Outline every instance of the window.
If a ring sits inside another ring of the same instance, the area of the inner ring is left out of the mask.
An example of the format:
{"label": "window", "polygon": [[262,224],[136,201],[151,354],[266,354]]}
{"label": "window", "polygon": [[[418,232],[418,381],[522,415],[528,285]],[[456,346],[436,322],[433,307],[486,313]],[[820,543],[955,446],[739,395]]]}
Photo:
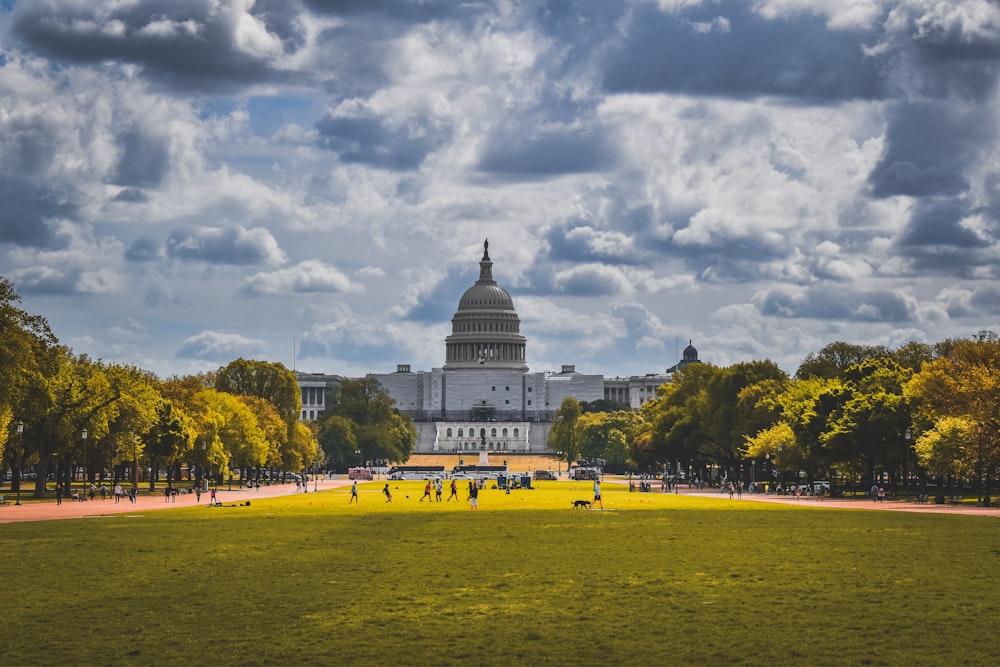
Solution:
{"label": "window", "polygon": [[506,438],[507,436],[508,438],[508,430],[507,428],[503,428],[502,431],[502,437]]}
{"label": "window", "polygon": [[496,387],[495,386],[491,386],[491,390],[494,391],[496,391]]}
{"label": "window", "polygon": [[446,433],[446,437],[450,438],[451,436],[452,438],[452,430],[451,428],[447,428]]}
{"label": "window", "polygon": [[530,399],[527,400],[527,405],[530,406],[532,405],[532,400]]}
{"label": "window", "polygon": [[515,438],[519,437],[519,428],[514,428],[513,431],[513,435]]}
{"label": "window", "polygon": [[532,392],[532,387],[529,386],[527,390],[529,394],[530,393]]}
{"label": "window", "polygon": [[505,404],[509,404],[510,402],[508,398],[506,401],[505,399]]}
{"label": "window", "polygon": [[491,431],[491,437],[496,437],[497,433],[497,432],[496,428],[492,428]]}
{"label": "window", "polygon": [[508,386],[506,386],[505,389],[505,391],[510,391],[510,387]]}
{"label": "window", "polygon": [[458,428],[457,432],[457,436],[460,438],[463,437],[463,430],[462,428]]}

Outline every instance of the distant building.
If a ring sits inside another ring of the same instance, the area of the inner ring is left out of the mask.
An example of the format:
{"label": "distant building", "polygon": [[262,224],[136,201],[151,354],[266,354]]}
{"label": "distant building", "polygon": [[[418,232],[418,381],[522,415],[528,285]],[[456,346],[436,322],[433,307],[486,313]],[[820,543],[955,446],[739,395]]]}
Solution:
{"label": "distant building", "polygon": [[[520,332],[520,321],[509,293],[494,280],[486,241],[478,279],[462,296],[452,320],[452,332],[445,340],[445,364],[429,371],[412,371],[409,364],[398,365],[395,373],[370,373],[395,400],[400,411],[411,414],[419,432],[416,453],[482,451],[536,453],[548,453],[547,440],[553,417],[564,399],[571,396],[582,402],[608,401],[634,410],[655,396],[657,387],[671,380],[669,374],[686,363],[697,362],[697,351],[689,344],[683,361],[666,373],[605,380],[603,375],[578,373],[573,365],[563,365],[560,371],[531,372],[527,364],[526,339]],[[303,396],[303,419],[312,419],[324,409],[325,392],[340,380],[335,376],[299,375]],[[690,349],[694,359],[687,360]]]}

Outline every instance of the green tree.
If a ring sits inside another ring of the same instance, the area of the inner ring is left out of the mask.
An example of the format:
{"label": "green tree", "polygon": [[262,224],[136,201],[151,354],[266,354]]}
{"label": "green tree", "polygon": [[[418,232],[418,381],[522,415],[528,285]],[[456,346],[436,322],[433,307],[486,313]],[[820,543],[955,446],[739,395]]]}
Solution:
{"label": "green tree", "polygon": [[554,413],[552,425],[548,435],[548,447],[567,463],[567,469],[581,457],[581,439],[577,429],[582,413],[581,405],[575,398],[567,397],[562,402],[559,409]]}
{"label": "green tree", "polygon": [[337,415],[331,415],[322,421],[318,436],[319,443],[325,453],[328,463],[335,468],[342,470],[352,464],[361,462],[361,457],[357,449],[357,440],[354,433],[354,422],[349,418]]}
{"label": "green tree", "polygon": [[237,395],[252,396],[267,400],[273,404],[284,421],[290,425],[297,421],[301,410],[301,393],[294,373],[279,363],[244,359],[240,358],[219,369],[216,374],[214,388],[219,391]]}
{"label": "green tree", "polygon": [[889,357],[867,359],[848,368],[845,373],[837,407],[829,416],[825,430],[820,439],[827,449],[831,460],[845,468],[857,463],[870,473],[889,472],[893,485],[897,482],[907,454],[904,433],[911,424],[909,401],[904,394],[904,387],[912,375],[910,369],[902,367]]}
{"label": "green tree", "polygon": [[341,417],[350,421],[356,442],[364,460],[386,459],[392,462],[406,461],[411,455],[418,436],[411,416],[399,413],[395,406],[395,402],[375,378],[368,377],[358,380],[344,380],[333,394],[321,424],[321,431],[325,422],[334,417]]}
{"label": "green tree", "polygon": [[889,350],[882,346],[871,346],[854,344],[838,341],[825,346],[817,353],[810,353],[801,363],[795,375],[797,379],[821,378],[830,379],[841,377],[846,370],[852,366],[871,358],[891,356]]}

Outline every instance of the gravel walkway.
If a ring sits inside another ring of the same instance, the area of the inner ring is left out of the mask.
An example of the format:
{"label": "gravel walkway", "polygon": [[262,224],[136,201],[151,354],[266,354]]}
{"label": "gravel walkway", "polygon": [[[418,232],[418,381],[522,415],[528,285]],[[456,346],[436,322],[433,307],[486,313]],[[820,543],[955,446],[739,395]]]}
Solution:
{"label": "gravel walkway", "polygon": [[[0,524],[18,522],[97,517],[151,510],[165,510],[198,505],[195,494],[182,494],[177,496],[175,501],[165,502],[160,485],[159,492],[151,495],[140,495],[134,505],[126,499],[117,504],[111,496],[106,500],[83,501],[65,500],[59,506],[53,501],[38,502],[28,499],[28,494],[22,492],[22,506],[15,506],[15,495],[5,492],[3,497],[11,503],[0,508]],[[294,484],[278,484],[251,489],[241,488],[228,491],[228,486],[220,486],[216,496],[223,505],[300,493]],[[319,480],[318,487],[320,491],[351,485],[348,479]],[[210,494],[203,492],[200,504],[207,508]],[[313,493],[317,486],[315,481],[310,481],[308,493]]]}

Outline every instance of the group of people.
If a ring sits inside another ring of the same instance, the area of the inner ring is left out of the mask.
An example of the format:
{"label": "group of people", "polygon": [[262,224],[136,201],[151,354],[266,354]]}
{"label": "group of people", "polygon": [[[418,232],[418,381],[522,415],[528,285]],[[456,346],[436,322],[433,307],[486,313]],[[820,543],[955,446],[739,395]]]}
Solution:
{"label": "group of people", "polygon": [[[428,479],[425,484],[420,503],[425,499],[431,500],[433,491],[435,501],[441,502],[442,498],[444,485],[441,479],[432,480]],[[481,484],[476,480],[469,480],[467,500],[473,510],[478,510],[478,494]],[[454,500],[459,503],[459,498],[456,480],[452,479],[450,483],[450,494],[446,502]],[[351,486],[349,504],[358,503],[357,481],[353,481]],[[385,504],[393,501],[390,486],[387,482],[381,491],[385,497]]]}

